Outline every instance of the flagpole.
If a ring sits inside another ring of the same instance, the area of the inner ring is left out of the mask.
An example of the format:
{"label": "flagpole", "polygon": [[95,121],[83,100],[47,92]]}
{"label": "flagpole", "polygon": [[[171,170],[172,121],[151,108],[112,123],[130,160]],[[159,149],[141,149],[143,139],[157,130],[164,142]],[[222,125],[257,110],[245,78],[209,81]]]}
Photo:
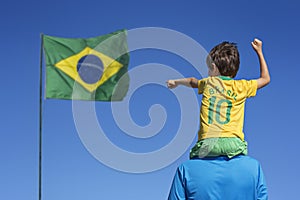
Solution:
{"label": "flagpole", "polygon": [[41,39],[40,58],[40,78],[39,82],[40,86],[39,91],[39,152],[38,171],[38,200],[42,200],[42,110],[43,106],[42,105],[43,101],[42,94],[43,90],[42,89],[42,68],[43,60],[42,62],[43,56],[43,33],[40,34]]}

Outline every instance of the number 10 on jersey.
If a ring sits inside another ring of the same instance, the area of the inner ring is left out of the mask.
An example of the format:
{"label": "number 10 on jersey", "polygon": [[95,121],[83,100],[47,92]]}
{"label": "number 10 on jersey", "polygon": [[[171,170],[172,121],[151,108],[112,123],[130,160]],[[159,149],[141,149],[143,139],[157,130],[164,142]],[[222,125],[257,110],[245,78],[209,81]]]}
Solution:
{"label": "number 10 on jersey", "polygon": [[[229,123],[230,121],[230,114],[232,106],[232,102],[231,101],[227,99],[223,99],[217,100],[216,96],[211,96],[213,97],[209,98],[209,106],[208,119],[208,123],[211,124],[215,121],[216,122],[223,125]],[[222,113],[221,109],[226,109],[225,112],[225,116],[222,116],[223,111]],[[225,104],[227,105],[222,105]]]}

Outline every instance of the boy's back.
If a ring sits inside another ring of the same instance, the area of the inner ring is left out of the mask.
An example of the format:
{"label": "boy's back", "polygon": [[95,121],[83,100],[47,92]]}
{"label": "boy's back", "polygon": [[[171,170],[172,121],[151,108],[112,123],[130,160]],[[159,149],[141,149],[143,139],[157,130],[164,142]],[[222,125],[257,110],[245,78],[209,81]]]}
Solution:
{"label": "boy's back", "polygon": [[244,105],[247,97],[248,98],[256,95],[257,87],[257,81],[255,80],[248,81],[244,80],[233,80],[232,78],[221,76],[215,76],[199,80],[198,94],[203,94],[201,106],[200,117],[200,128],[198,138],[199,140],[214,137],[239,137],[243,142],[244,138],[243,128],[244,116]]}

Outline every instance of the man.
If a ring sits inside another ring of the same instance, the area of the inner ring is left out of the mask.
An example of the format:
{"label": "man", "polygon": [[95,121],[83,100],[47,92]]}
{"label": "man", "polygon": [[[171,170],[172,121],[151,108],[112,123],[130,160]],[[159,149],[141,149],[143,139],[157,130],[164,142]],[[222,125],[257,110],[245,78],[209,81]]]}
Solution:
{"label": "man", "polygon": [[230,159],[226,156],[201,158],[189,160],[180,165],[177,170],[170,190],[168,200],[267,200],[268,198],[267,189],[262,169],[258,161],[248,156],[240,155]]}

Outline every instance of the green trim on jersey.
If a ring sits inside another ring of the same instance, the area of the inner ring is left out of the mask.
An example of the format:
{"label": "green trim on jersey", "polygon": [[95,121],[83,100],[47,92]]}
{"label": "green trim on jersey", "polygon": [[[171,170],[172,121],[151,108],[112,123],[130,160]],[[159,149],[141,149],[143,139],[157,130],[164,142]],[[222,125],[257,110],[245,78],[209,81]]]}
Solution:
{"label": "green trim on jersey", "polygon": [[234,80],[230,77],[226,76],[218,76],[220,79],[225,80]]}

